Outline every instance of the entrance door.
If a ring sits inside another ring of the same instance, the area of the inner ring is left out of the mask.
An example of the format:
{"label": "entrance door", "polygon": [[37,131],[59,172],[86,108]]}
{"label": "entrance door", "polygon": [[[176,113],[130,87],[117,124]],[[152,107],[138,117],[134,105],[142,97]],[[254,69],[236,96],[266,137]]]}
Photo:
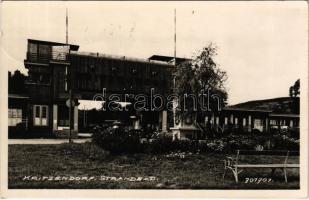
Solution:
{"label": "entrance door", "polygon": [[[58,130],[69,129],[69,108],[65,105],[58,105]],[[73,116],[72,114],[71,116]]]}
{"label": "entrance door", "polygon": [[34,108],[34,126],[47,126],[48,124],[48,106],[46,105],[35,105]]}

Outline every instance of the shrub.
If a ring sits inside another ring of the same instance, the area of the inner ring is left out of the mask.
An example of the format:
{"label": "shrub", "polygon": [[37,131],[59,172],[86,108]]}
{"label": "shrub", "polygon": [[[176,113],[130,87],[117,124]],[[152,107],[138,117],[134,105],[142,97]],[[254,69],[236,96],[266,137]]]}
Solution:
{"label": "shrub", "polygon": [[141,151],[141,144],[138,135],[130,133],[130,132],[120,128],[116,129],[110,128],[106,128],[106,129],[95,132],[93,135],[92,141],[97,145],[103,149],[108,151],[113,154],[130,153],[136,153]]}
{"label": "shrub", "polygon": [[227,143],[222,139],[214,139],[216,140],[209,141],[207,144],[207,150],[210,151],[219,152],[223,152],[227,147]]}
{"label": "shrub", "polygon": [[173,141],[170,135],[162,133],[154,134],[150,139],[146,137],[143,131],[129,130],[122,128],[115,129],[111,128],[98,128],[93,135],[93,143],[112,154],[133,153],[165,154],[172,152],[189,152],[193,153],[224,152],[230,152],[238,149],[245,150],[261,150],[265,149],[284,150],[299,150],[299,141],[285,135],[273,135],[265,133],[255,134],[230,134],[220,138],[213,138],[199,142],[198,140],[175,140]]}
{"label": "shrub", "polygon": [[290,128],[288,132],[288,136],[295,139],[299,139],[300,137],[300,135],[299,128]]}
{"label": "shrub", "polygon": [[199,142],[196,140],[175,140],[174,142],[173,140],[174,146],[174,150],[176,150],[184,152],[190,152],[195,153],[199,151]]}
{"label": "shrub", "polygon": [[175,148],[174,141],[173,143],[172,137],[162,134],[160,135],[159,135],[154,138],[150,139],[148,143],[144,143],[143,146],[144,152],[147,153],[158,154],[162,153],[166,153],[174,150]]}
{"label": "shrub", "polygon": [[286,136],[284,135],[275,135],[273,138],[274,148],[277,150],[286,150],[295,151],[299,151],[299,140],[294,139]]}

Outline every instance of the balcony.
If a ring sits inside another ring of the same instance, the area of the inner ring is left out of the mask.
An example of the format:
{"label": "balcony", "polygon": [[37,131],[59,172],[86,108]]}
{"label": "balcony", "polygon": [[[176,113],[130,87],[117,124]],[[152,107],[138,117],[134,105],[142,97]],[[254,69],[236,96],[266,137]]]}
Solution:
{"label": "balcony", "polygon": [[53,52],[49,54],[42,54],[27,52],[27,57],[26,61],[28,62],[37,63],[47,64],[51,62],[51,61],[56,62],[68,62],[68,53],[64,52]]}

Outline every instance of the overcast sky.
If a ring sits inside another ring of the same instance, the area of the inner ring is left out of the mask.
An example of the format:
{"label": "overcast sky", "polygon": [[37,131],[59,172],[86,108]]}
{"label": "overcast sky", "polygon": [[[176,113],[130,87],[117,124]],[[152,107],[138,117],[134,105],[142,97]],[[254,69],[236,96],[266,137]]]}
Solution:
{"label": "overcast sky", "polygon": [[174,31],[174,8],[177,8],[177,56],[190,58],[211,41],[219,47],[216,60],[220,67],[228,73],[227,87],[229,95],[229,103],[233,104],[251,100],[288,96],[288,89],[300,76],[301,72],[307,67],[307,42],[307,2],[280,1],[274,2],[97,2],[34,2],[2,2],[2,33],[2,43],[1,54],[6,66],[11,71],[17,69],[26,72],[23,62],[26,56],[27,38],[61,42],[65,42],[65,11],[67,6],[69,13],[69,43],[80,45],[80,51],[99,52],[141,58],[147,58],[154,54],[167,55],[172,56],[174,47],[173,37]]}

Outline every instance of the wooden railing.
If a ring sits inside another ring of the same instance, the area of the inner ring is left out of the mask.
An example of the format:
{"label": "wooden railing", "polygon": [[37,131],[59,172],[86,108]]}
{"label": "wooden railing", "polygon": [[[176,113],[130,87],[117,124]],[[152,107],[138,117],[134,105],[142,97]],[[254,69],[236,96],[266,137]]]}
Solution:
{"label": "wooden railing", "polygon": [[49,54],[45,54],[35,53],[27,52],[27,60],[29,61],[43,63],[47,63],[52,60],[57,61],[68,61],[68,53],[64,52],[53,52]]}

